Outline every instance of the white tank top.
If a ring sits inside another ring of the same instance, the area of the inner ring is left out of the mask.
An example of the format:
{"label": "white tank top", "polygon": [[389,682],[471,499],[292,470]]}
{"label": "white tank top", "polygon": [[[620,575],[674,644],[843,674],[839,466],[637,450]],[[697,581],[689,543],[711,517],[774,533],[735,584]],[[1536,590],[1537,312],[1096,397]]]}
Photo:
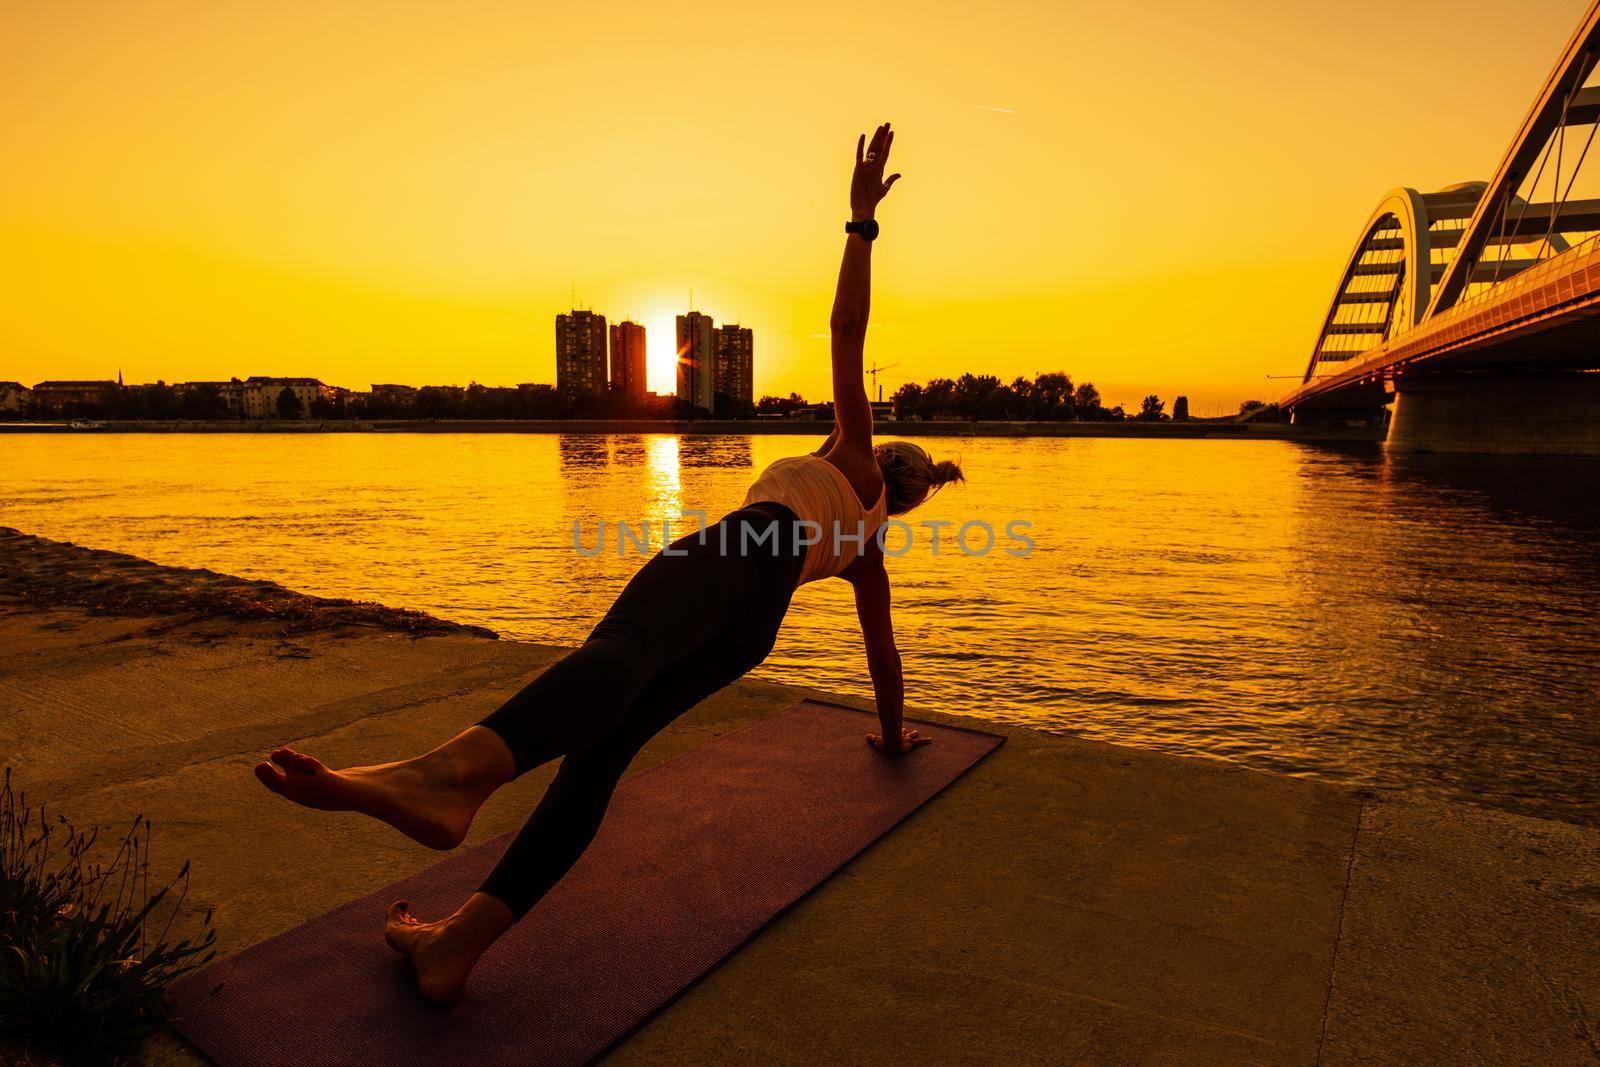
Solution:
{"label": "white tank top", "polygon": [[881,492],[875,505],[864,510],[857,493],[844,473],[822,457],[810,455],[780,459],[767,467],[750,487],[743,502],[745,506],[765,500],[786,505],[799,519],[816,525],[802,531],[800,537],[817,539],[808,546],[799,584],[837,575],[852,563],[886,520],[886,492]]}

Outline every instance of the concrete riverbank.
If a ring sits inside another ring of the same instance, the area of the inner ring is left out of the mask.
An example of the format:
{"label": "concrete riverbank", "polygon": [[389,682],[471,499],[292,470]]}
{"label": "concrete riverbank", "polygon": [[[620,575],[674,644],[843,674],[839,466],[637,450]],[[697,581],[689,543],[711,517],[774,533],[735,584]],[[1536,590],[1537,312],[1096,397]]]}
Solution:
{"label": "concrete riverbank", "polygon": [[[1003,727],[1008,744],[822,887],[612,1053],[615,1063],[1020,1062],[1274,1063],[1439,1062],[1594,1063],[1600,1037],[1600,831],[1258,773],[1238,767]],[[139,811],[154,819],[157,863],[194,862],[193,903],[215,909],[221,951],[234,952],[439,859],[375,822],[297,810],[259,788],[249,770],[261,753],[286,741],[340,765],[418,752],[481,716],[559,654],[560,649],[502,640],[367,605],[210,595],[239,581],[12,535],[0,551],[28,565],[0,567],[0,751],[26,787],[78,822],[122,826]],[[695,709],[648,746],[633,770],[667,760],[808,693],[748,678]],[[494,797],[472,830],[475,843],[520,824],[548,777],[536,772]],[[150,1063],[193,1063],[183,1044],[167,1036],[150,1049]],[[918,717],[988,727],[916,706]]]}
{"label": "concrete riverbank", "polygon": [[[302,420],[160,421],[104,421],[91,424],[0,422],[0,433],[541,433],[824,436],[832,426],[828,421],[792,419],[732,421],[618,420],[403,420],[383,421],[306,419]],[[1380,443],[1385,431],[1368,427],[1297,425],[1278,423],[1240,423],[1227,420],[1192,420],[1181,422],[968,422],[879,420],[875,431],[881,436],[1130,438],[1294,440],[1309,443]]]}

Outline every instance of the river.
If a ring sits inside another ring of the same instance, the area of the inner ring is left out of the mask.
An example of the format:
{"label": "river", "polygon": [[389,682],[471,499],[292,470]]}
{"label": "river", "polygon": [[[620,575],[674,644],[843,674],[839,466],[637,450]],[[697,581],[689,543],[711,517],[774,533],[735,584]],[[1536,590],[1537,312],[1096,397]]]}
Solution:
{"label": "river", "polygon": [[[959,455],[969,478],[909,516],[911,540],[890,564],[910,704],[1098,739],[1234,761],[1261,769],[1474,801],[1519,812],[1600,825],[1600,537],[1600,464],[1592,460],[1387,456],[1379,448],[1332,449],[1285,441],[927,438],[934,455]],[[815,443],[785,436],[340,434],[17,434],[0,437],[0,523],[53,538],[282,583],[300,591],[408,606],[539,642],[579,642],[643,557],[617,553],[615,523],[659,525],[697,509],[716,515],[735,506],[762,465]],[[802,589],[762,677],[863,697],[870,695],[848,585],[832,580]],[[592,555],[600,522],[607,522],[606,551]]]}

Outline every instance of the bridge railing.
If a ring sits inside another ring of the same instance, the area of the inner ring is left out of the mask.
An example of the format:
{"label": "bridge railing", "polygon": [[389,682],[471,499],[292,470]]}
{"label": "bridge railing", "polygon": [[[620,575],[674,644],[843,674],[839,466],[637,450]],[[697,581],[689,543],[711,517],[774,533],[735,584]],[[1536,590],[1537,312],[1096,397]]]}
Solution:
{"label": "bridge railing", "polygon": [[1563,252],[1428,319],[1408,334],[1375,347],[1330,374],[1320,375],[1288,393],[1280,402],[1290,407],[1352,385],[1392,377],[1408,368],[1454,351],[1493,342],[1498,337],[1578,310],[1600,308],[1600,234],[1596,234]]}

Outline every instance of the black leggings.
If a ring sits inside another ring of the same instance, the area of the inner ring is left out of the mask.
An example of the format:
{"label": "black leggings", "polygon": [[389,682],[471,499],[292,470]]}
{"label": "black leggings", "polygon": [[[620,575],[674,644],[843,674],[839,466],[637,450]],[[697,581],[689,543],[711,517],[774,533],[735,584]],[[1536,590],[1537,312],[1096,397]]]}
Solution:
{"label": "black leggings", "polygon": [[553,665],[479,724],[499,734],[513,754],[518,775],[557,757],[565,757],[545,796],[480,889],[505,903],[519,918],[569,870],[594,838],[620,776],[645,743],[684,712],[761,663],[771,650],[802,569],[805,547],[796,544],[796,516],[777,503],[759,503],[738,510],[651,558],[634,576],[583,645]]}

